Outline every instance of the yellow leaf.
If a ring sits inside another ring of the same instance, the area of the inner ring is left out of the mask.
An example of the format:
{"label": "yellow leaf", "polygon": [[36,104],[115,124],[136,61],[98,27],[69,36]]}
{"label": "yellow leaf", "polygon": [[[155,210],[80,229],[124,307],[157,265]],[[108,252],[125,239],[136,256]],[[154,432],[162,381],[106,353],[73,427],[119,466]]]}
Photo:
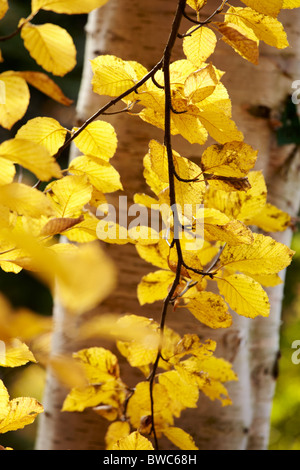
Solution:
{"label": "yellow leaf", "polygon": [[170,271],[159,270],[155,272],[150,273],[143,277],[140,283],[139,282],[137,293],[140,304],[143,305],[146,303],[152,303],[158,300],[164,299],[168,294],[169,289],[173,282],[175,278],[175,274]]}
{"label": "yellow leaf", "polygon": [[0,185],[10,184],[13,180],[16,172],[14,164],[10,161],[4,158],[0,157]]}
{"label": "yellow leaf", "polygon": [[291,223],[291,219],[290,215],[276,207],[271,204],[267,203],[262,209],[259,213],[255,214],[254,217],[248,219],[247,222],[250,225],[254,225],[260,228],[266,232],[271,232],[284,231]]}
{"label": "yellow leaf", "polygon": [[200,102],[212,94],[216,87],[219,81],[214,70],[214,67],[210,64],[189,75],[186,80],[184,86],[184,93],[187,98],[193,103],[198,103]]}
{"label": "yellow leaf", "polygon": [[207,148],[202,155],[201,160],[201,164],[204,172],[211,173],[215,175],[219,175],[231,177],[243,177],[247,175],[250,170],[254,167],[257,157],[258,152],[253,150],[251,146],[242,142],[237,141],[233,142],[229,142],[224,145],[214,145]]}
{"label": "yellow leaf", "polygon": [[222,35],[223,35],[222,40],[229,45],[238,53],[244,58],[252,63],[256,65],[258,64],[259,54],[259,42],[252,30],[249,28],[243,28],[242,26],[228,23],[221,23],[217,25],[219,30]]}
{"label": "yellow leaf", "polygon": [[[183,41],[183,49],[187,59],[191,61],[195,66],[200,67],[214,51],[216,46],[217,40],[215,33],[209,28],[204,26],[191,34],[190,36],[186,36]],[[187,32],[188,35],[195,27],[191,27]]]}
{"label": "yellow leaf", "polygon": [[[97,244],[88,244],[84,245],[80,245],[75,252],[65,253],[59,258],[61,264],[65,267],[65,271],[58,277],[57,293],[62,302],[71,312],[78,313],[86,312],[97,305],[102,301],[114,290],[116,282],[116,272],[114,266],[109,258]],[[46,268],[51,271],[51,265]]]}
{"label": "yellow leaf", "polygon": [[6,432],[24,428],[24,426],[31,424],[35,419],[37,415],[44,411],[42,406],[36,399],[27,397],[22,397],[9,400],[9,395],[2,381],[0,381],[0,433],[4,433]]}
{"label": "yellow leaf", "polygon": [[279,275],[277,274],[266,274],[268,275],[260,274],[250,274],[246,272],[244,274],[251,277],[260,284],[264,286],[265,287],[273,287],[283,283],[283,282]]}
{"label": "yellow leaf", "polygon": [[250,318],[254,318],[259,315],[266,317],[269,315],[270,309],[270,305],[267,294],[258,282],[251,278],[243,274],[234,274],[217,280],[220,293],[233,310],[238,314]]}
{"label": "yellow leaf", "polygon": [[136,431],[125,437],[124,437],[118,440],[111,448],[113,450],[152,450],[154,449],[150,441],[146,438]]}
{"label": "yellow leaf", "polygon": [[[136,74],[132,66],[128,62],[111,55],[102,55],[91,61],[93,71],[94,75],[92,81],[93,91],[101,95],[118,96],[129,89],[135,84]],[[129,97],[127,97],[128,101]]]}
{"label": "yellow leaf", "polygon": [[108,193],[123,189],[123,187],[120,180],[120,176],[116,169],[108,162],[97,157],[80,156],[73,159],[69,167],[69,171],[75,175],[81,175],[87,177],[90,183],[99,191],[106,193]]}
{"label": "yellow leaf", "polygon": [[11,72],[5,72],[0,75],[0,80],[4,83],[5,87],[5,103],[0,105],[0,125],[7,129],[11,129],[14,124],[23,117],[28,107],[30,98],[29,90],[26,82],[23,78],[11,75]]}
{"label": "yellow leaf", "polygon": [[99,239],[97,233],[97,228],[99,221],[99,219],[89,213],[85,213],[82,217],[72,220],[78,220],[78,223],[75,223],[71,226],[62,231],[61,234],[67,237],[71,242],[85,243]]}
{"label": "yellow leaf", "polygon": [[[151,406],[149,382],[143,381],[145,382],[139,382],[135,388],[135,392],[128,402],[127,414],[131,423],[136,429],[140,429],[141,421],[146,417],[151,416]],[[153,389],[154,413],[154,420],[157,430],[164,428],[169,424],[173,425],[172,403],[168,395],[165,387],[161,384],[155,383]]]}
{"label": "yellow leaf", "polygon": [[20,215],[26,215],[39,218],[43,215],[50,216],[55,214],[50,203],[44,194],[36,189],[21,183],[11,183],[0,187],[0,204],[1,204]]}
{"label": "yellow leaf", "polygon": [[83,349],[75,353],[73,353],[73,357],[82,365],[86,376],[90,384],[94,384],[108,381],[118,379],[120,374],[119,369],[118,360],[116,356],[108,350],[101,347],[92,347],[87,349]]}
{"label": "yellow leaf", "polygon": [[30,23],[26,23],[21,30],[21,36],[27,49],[34,60],[47,71],[59,76],[63,76],[72,70],[76,64],[76,50],[72,38],[66,30],[55,24],[48,23],[40,25],[34,25]]}
{"label": "yellow leaf", "polygon": [[17,137],[6,141],[0,145],[0,156],[20,165],[32,172],[42,181],[47,181],[54,177],[58,178],[61,177],[61,171],[59,166],[44,145],[22,138]]}
{"label": "yellow leaf", "polygon": [[248,178],[251,188],[245,191],[226,192],[222,190],[217,190],[213,188],[209,188],[205,195],[205,207],[212,207],[225,213],[230,219],[237,219],[246,223],[265,207],[267,195],[267,190],[264,178],[262,172],[258,171],[251,171],[248,176]]}
{"label": "yellow leaf", "polygon": [[72,175],[64,177],[61,179],[49,184],[46,189],[48,193],[49,201],[59,217],[76,217],[80,216],[84,205],[88,203],[90,199],[92,191],[92,187],[85,176]]}
{"label": "yellow leaf", "polygon": [[233,247],[227,245],[220,256],[220,264],[225,267],[254,274],[272,274],[277,273],[288,266],[291,262],[294,252],[285,245],[275,241],[271,237],[253,233],[254,240],[251,245],[244,245]]}
{"label": "yellow leaf", "polygon": [[222,144],[233,141],[242,141],[244,137],[242,133],[237,129],[236,125],[226,114],[221,111],[217,109],[212,105],[203,106],[203,101],[199,105],[199,113],[198,117],[202,124],[206,129],[212,138],[218,142]]}
{"label": "yellow leaf", "polygon": [[224,301],[219,295],[209,292],[203,291],[205,292],[199,292],[197,296],[193,299],[189,300],[186,306],[191,313],[202,323],[214,329],[219,328],[227,328],[232,324],[232,319],[228,311],[227,305]]}
{"label": "yellow leaf", "polygon": [[187,0],[187,4],[192,8],[197,11],[201,11],[200,10],[207,2],[207,0]]}
{"label": "yellow leaf", "polygon": [[[113,157],[117,147],[117,140],[116,133],[112,125],[104,121],[96,121],[91,123],[81,132],[79,136],[74,139],[75,144],[83,154],[100,158],[106,161]],[[78,130],[75,127],[73,130],[74,131]]]}
{"label": "yellow leaf", "polygon": [[281,49],[288,47],[287,37],[282,24],[277,19],[270,16],[266,16],[253,10],[250,8],[230,7],[225,16],[225,23],[232,23],[242,27],[245,25],[253,30],[258,39],[263,41],[269,45]]}
{"label": "yellow leaf", "polygon": [[105,436],[106,449],[108,450],[112,450],[112,446],[120,440],[130,435],[130,426],[128,422],[124,421],[116,421],[109,426]]}
{"label": "yellow leaf", "polygon": [[41,236],[53,236],[53,235],[61,233],[68,229],[72,228],[73,226],[78,224],[83,220],[84,216],[83,215],[77,218],[56,218],[50,219],[42,229],[40,233]]}
{"label": "yellow leaf", "polygon": [[125,397],[124,391],[121,387],[120,381],[110,381],[110,382],[101,384],[89,385],[85,387],[78,387],[72,388],[63,403],[62,411],[77,411],[81,412],[90,407],[95,407],[101,404],[112,406],[114,408],[119,408]]}
{"label": "yellow leaf", "polygon": [[53,11],[57,13],[72,14],[83,14],[88,13],[94,9],[98,8],[104,5],[108,0],[86,0],[83,2],[80,0],[32,0],[32,12],[35,12],[40,9]]}
{"label": "yellow leaf", "polygon": [[177,370],[171,370],[163,373],[159,375],[159,383],[163,385],[166,389],[169,396],[174,403],[178,403],[178,407],[182,409],[189,408],[197,408],[197,404],[199,396],[199,389],[197,384],[191,384],[184,381],[180,375]]}
{"label": "yellow leaf", "polygon": [[45,73],[32,71],[19,71],[14,73],[14,75],[24,78],[28,84],[34,87],[57,102],[66,106],[70,106],[74,101],[66,97],[58,85],[49,77]]}
{"label": "yellow leaf", "polygon": [[250,229],[241,222],[237,220],[230,220],[229,222],[223,225],[217,225],[205,223],[204,226],[204,238],[208,241],[220,241],[225,242],[232,246],[244,244],[252,244],[253,240],[253,235]]}
{"label": "yellow leaf", "polygon": [[2,19],[5,15],[9,7],[8,5],[8,1],[6,0],[1,0],[0,3],[0,19]]}
{"label": "yellow leaf", "polygon": [[5,367],[17,367],[26,364],[30,361],[35,363],[36,361],[32,353],[29,349],[27,345],[16,338],[15,338],[8,342],[5,346],[5,351],[3,355],[4,356],[0,355],[0,366]]}
{"label": "yellow leaf", "polygon": [[298,0],[283,0],[283,9],[291,9],[300,7],[300,1]]}
{"label": "yellow leaf", "polygon": [[208,135],[206,123],[202,123],[200,116],[199,110],[195,105],[191,105],[188,113],[178,114],[172,114],[172,121],[178,133],[191,143],[197,143],[202,145],[206,142]]}
{"label": "yellow leaf", "polygon": [[52,118],[44,117],[38,117],[28,121],[28,122],[19,129],[15,138],[27,140],[34,142],[43,146],[48,150],[51,155],[55,155],[60,147],[64,144],[65,138],[67,134],[67,130],[60,125],[59,122]]}
{"label": "yellow leaf", "polygon": [[165,436],[174,444],[179,448],[182,450],[199,450],[195,443],[193,439],[190,435],[180,428],[174,427],[168,427],[162,431]]}
{"label": "yellow leaf", "polygon": [[272,17],[276,18],[283,7],[283,0],[242,0],[243,3],[252,9],[264,15],[272,16]]}

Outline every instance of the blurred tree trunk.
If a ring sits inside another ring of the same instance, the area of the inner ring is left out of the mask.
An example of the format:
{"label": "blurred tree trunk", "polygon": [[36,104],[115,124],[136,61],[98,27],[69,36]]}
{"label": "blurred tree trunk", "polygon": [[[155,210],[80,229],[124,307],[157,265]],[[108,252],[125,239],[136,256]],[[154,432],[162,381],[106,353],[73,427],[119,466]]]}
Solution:
{"label": "blurred tree trunk", "polygon": [[[277,359],[283,284],[269,291],[272,308],[270,319],[247,320],[234,314],[234,325],[226,331],[214,331],[199,324],[189,312],[169,312],[167,324],[182,334],[197,331],[200,337],[216,339],[218,345],[217,354],[231,361],[240,381],[228,385],[233,406],[224,408],[202,396],[197,410],[185,411],[181,419],[181,426],[193,436],[200,449],[265,449],[268,443],[270,412],[275,384],[274,372]],[[253,116],[249,111],[252,107],[262,107],[276,113],[291,91],[291,82],[299,77],[299,34],[297,28],[300,10],[287,11],[286,29],[293,49],[278,51],[269,47],[261,47],[260,66],[251,65],[236,54],[226,45],[220,42],[212,59],[214,64],[226,72],[223,81],[227,87],[233,104],[233,118],[244,133],[246,142],[259,150],[257,169],[263,169],[269,185],[269,201],[293,215],[297,214],[300,196],[299,173],[299,152],[290,153],[294,150],[293,144],[277,148],[275,136],[268,119]],[[142,2],[138,0],[111,0],[103,8],[89,15],[84,71],[77,107],[77,124],[81,123],[94,113],[105,100],[92,93],[90,83],[92,75],[89,60],[100,54],[112,54],[127,60],[137,60],[150,69],[160,58],[167,40],[177,0]],[[67,392],[48,371],[44,405],[47,411],[41,418],[36,449],[104,449],[104,436],[107,423],[92,412],[76,413],[60,413],[62,402]],[[112,162],[121,174],[121,179],[130,205],[134,193],[147,191],[142,175],[142,160],[147,151],[149,140],[155,138],[162,141],[162,132],[132,116],[121,114],[109,119],[116,129],[119,141],[117,153]],[[140,308],[136,296],[136,287],[141,277],[152,269],[138,257],[133,246],[106,245],[105,248],[114,260],[119,270],[119,283],[116,292],[91,315],[106,312],[143,314],[159,320],[162,305],[158,302],[148,307]],[[53,337],[52,355],[73,351],[87,345],[76,341],[76,322],[57,304],[54,312],[55,326]],[[173,141],[175,149],[185,156],[198,160],[203,150],[199,145],[191,145],[176,136]],[[125,371],[123,378],[129,385],[136,383],[139,375],[122,363]],[[291,229],[276,235],[277,240],[290,245]],[[210,0],[205,11],[211,13],[221,2]],[[117,205],[118,194],[112,196],[109,202]],[[173,58],[179,57],[181,44],[178,40],[178,47]],[[190,26],[186,24],[182,26],[183,32]]]}

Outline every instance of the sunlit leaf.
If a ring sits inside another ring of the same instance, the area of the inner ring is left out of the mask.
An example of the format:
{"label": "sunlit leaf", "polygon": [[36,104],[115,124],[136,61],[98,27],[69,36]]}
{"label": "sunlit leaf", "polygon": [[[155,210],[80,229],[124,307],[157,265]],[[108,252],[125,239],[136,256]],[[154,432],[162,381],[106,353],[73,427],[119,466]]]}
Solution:
{"label": "sunlit leaf", "polygon": [[28,121],[28,122],[19,129],[16,135],[17,139],[23,139],[31,141],[44,146],[48,150],[51,155],[55,155],[58,150],[64,143],[67,132],[67,130],[60,125],[59,122],[52,118],[44,117],[38,117]]}
{"label": "sunlit leaf", "polygon": [[12,75],[11,72],[5,72],[0,75],[0,79],[5,85],[5,103],[0,105],[0,125],[7,129],[11,129],[14,124],[23,117],[27,109],[29,104],[30,96],[28,86],[26,82],[23,78]]}
{"label": "sunlit leaf", "polygon": [[[108,161],[114,154],[116,150],[117,146],[117,140],[116,133],[112,125],[104,121],[96,121],[91,123],[81,132],[79,136],[74,139],[75,144],[80,150],[84,154],[100,158],[103,160]],[[73,131],[77,130],[75,128]]]}
{"label": "sunlit leaf", "polygon": [[108,0],[86,0],[83,2],[80,0],[32,0],[32,13],[40,9],[53,11],[57,13],[74,14],[84,14],[88,13],[94,9],[98,8],[104,5]]}
{"label": "sunlit leaf", "polygon": [[48,23],[40,25],[34,25],[30,23],[26,23],[21,30],[21,36],[27,49],[34,60],[47,71],[59,76],[63,76],[72,70],[76,64],[76,50],[72,38],[66,30],[55,24]]}
{"label": "sunlit leaf", "polygon": [[138,432],[137,431],[132,433],[128,436],[120,439],[110,448],[113,450],[152,450],[154,449],[151,443],[147,438],[143,436]]}

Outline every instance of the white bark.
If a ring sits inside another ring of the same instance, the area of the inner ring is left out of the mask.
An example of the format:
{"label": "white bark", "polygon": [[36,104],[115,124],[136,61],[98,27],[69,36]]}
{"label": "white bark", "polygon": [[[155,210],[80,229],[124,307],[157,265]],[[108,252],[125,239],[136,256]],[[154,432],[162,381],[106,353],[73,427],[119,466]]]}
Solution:
{"label": "white bark", "polygon": [[[193,435],[200,449],[229,449],[264,448],[268,439],[269,412],[274,385],[271,371],[278,348],[278,330],[280,319],[281,293],[276,289],[277,300],[272,301],[272,316],[263,322],[245,319],[234,315],[234,326],[227,331],[213,331],[200,325],[189,312],[180,311],[170,312],[167,321],[168,325],[181,333],[197,331],[201,337],[216,339],[218,343],[218,355],[232,361],[234,369],[239,374],[239,382],[230,384],[229,389],[233,403],[232,407],[223,408],[217,403],[202,397],[198,409],[185,412],[180,425]],[[90,59],[100,54],[114,54],[126,60],[135,60],[150,68],[160,59],[168,36],[176,4],[174,0],[143,2],[139,0],[111,0],[102,9],[89,15],[84,73],[77,108],[78,123],[83,122],[98,109],[103,99],[92,93],[90,85],[91,77]],[[263,49],[259,67],[255,67],[245,61],[226,45],[218,44],[213,63],[227,72],[224,79],[234,106],[234,118],[245,135],[245,141],[259,150],[258,169],[263,168],[268,176],[273,136],[267,121],[255,118],[248,113],[247,107],[254,105],[264,105],[276,110],[290,88],[291,79],[287,79],[280,68],[288,63],[290,73],[297,79],[297,70],[292,70],[297,59],[282,51],[275,51],[269,47]],[[103,438],[107,424],[91,412],[68,414],[59,411],[66,392],[52,375],[48,374],[45,402],[46,414],[41,418],[37,449],[103,449]],[[142,160],[151,138],[162,140],[162,132],[133,117],[119,114],[109,119],[116,128],[119,141],[117,154],[112,162],[119,171],[129,202],[134,193],[147,191],[142,176]],[[105,248],[115,261],[120,272],[120,278],[117,291],[99,307],[98,312],[107,311],[148,315],[158,319],[161,311],[161,302],[141,309],[136,298],[136,286],[142,276],[153,268],[141,260],[132,246],[109,246]],[[56,323],[52,350],[54,354],[78,349],[79,345],[74,337],[67,339],[65,321],[72,321],[58,305],[54,315]],[[173,147],[183,155],[197,159],[203,151],[202,147],[189,144],[181,138],[175,138]],[[135,373],[127,369],[123,379],[135,384]],[[210,13],[219,5],[219,1],[211,0],[205,8]],[[287,12],[291,23],[297,24],[298,12]],[[261,376],[258,372],[267,370],[268,380],[260,380]],[[275,192],[277,204],[281,197],[281,192]],[[266,342],[268,331],[273,331],[270,340]],[[295,181],[295,191],[298,195],[299,182]],[[117,196],[112,196],[111,201],[117,204]],[[289,188],[290,180],[288,176],[285,187]],[[293,210],[297,210],[297,198],[294,198],[295,205]],[[281,183],[275,187],[281,190]],[[298,176],[293,172],[294,180]]]}

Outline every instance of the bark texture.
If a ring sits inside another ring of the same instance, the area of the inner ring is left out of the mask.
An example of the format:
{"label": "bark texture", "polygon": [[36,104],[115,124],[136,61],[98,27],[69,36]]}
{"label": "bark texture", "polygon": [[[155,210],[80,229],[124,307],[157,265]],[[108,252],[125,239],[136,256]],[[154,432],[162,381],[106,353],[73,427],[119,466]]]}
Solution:
{"label": "bark texture", "polygon": [[[281,305],[283,286],[270,290],[272,312],[269,319],[248,320],[234,315],[234,325],[226,331],[213,331],[200,325],[189,312],[180,311],[168,312],[167,324],[181,333],[198,331],[199,337],[216,339],[218,346],[218,355],[232,361],[234,369],[239,376],[239,381],[228,385],[233,406],[224,408],[202,396],[197,410],[184,413],[181,420],[181,426],[194,437],[199,449],[232,449],[237,450],[266,448],[268,440],[269,415],[275,382],[273,371],[277,356]],[[263,169],[269,183],[270,201],[295,216],[299,206],[299,159],[287,159],[291,150],[289,146],[278,149],[268,120],[254,117],[248,110],[254,106],[265,106],[276,112],[287,95],[291,93],[291,82],[299,77],[299,34],[296,27],[299,22],[299,11],[288,12],[285,24],[293,49],[279,51],[263,46],[259,67],[249,64],[224,44],[219,43],[212,59],[214,64],[226,72],[223,81],[228,90],[234,106],[233,117],[244,134],[246,142],[259,150],[258,169]],[[155,0],[143,2],[139,0],[110,0],[102,9],[89,15],[84,73],[77,108],[78,123],[83,122],[98,109],[105,100],[94,94],[90,88],[91,72],[89,60],[100,54],[114,54],[126,60],[135,60],[150,68],[161,58],[167,39],[176,5],[175,0]],[[60,409],[66,392],[49,371],[44,402],[46,412],[41,418],[37,444],[37,449],[104,449],[103,438],[108,424],[90,411],[82,413],[61,413]],[[119,141],[117,153],[112,162],[119,172],[129,203],[134,193],[147,191],[142,176],[143,169],[142,161],[152,137],[162,141],[163,133],[136,118],[125,114],[106,118],[115,126]],[[118,287],[114,295],[109,298],[92,314],[106,312],[143,314],[159,320],[162,306],[160,302],[141,308],[137,302],[136,287],[142,276],[153,268],[139,258],[133,246],[106,245],[105,248],[117,265],[120,274]],[[76,350],[84,346],[76,341],[76,323],[58,304],[54,312],[55,326],[52,353],[56,354]],[[197,160],[204,149],[198,145],[191,145],[177,136],[173,141],[174,148],[183,155]],[[135,383],[138,377],[137,372],[126,369],[124,377],[130,385]],[[289,245],[291,237],[291,231],[279,235],[277,239]],[[210,13],[220,4],[216,0],[209,0],[205,10]],[[109,202],[116,204],[118,195],[114,195]],[[181,30],[186,31],[190,25],[184,25]]]}

